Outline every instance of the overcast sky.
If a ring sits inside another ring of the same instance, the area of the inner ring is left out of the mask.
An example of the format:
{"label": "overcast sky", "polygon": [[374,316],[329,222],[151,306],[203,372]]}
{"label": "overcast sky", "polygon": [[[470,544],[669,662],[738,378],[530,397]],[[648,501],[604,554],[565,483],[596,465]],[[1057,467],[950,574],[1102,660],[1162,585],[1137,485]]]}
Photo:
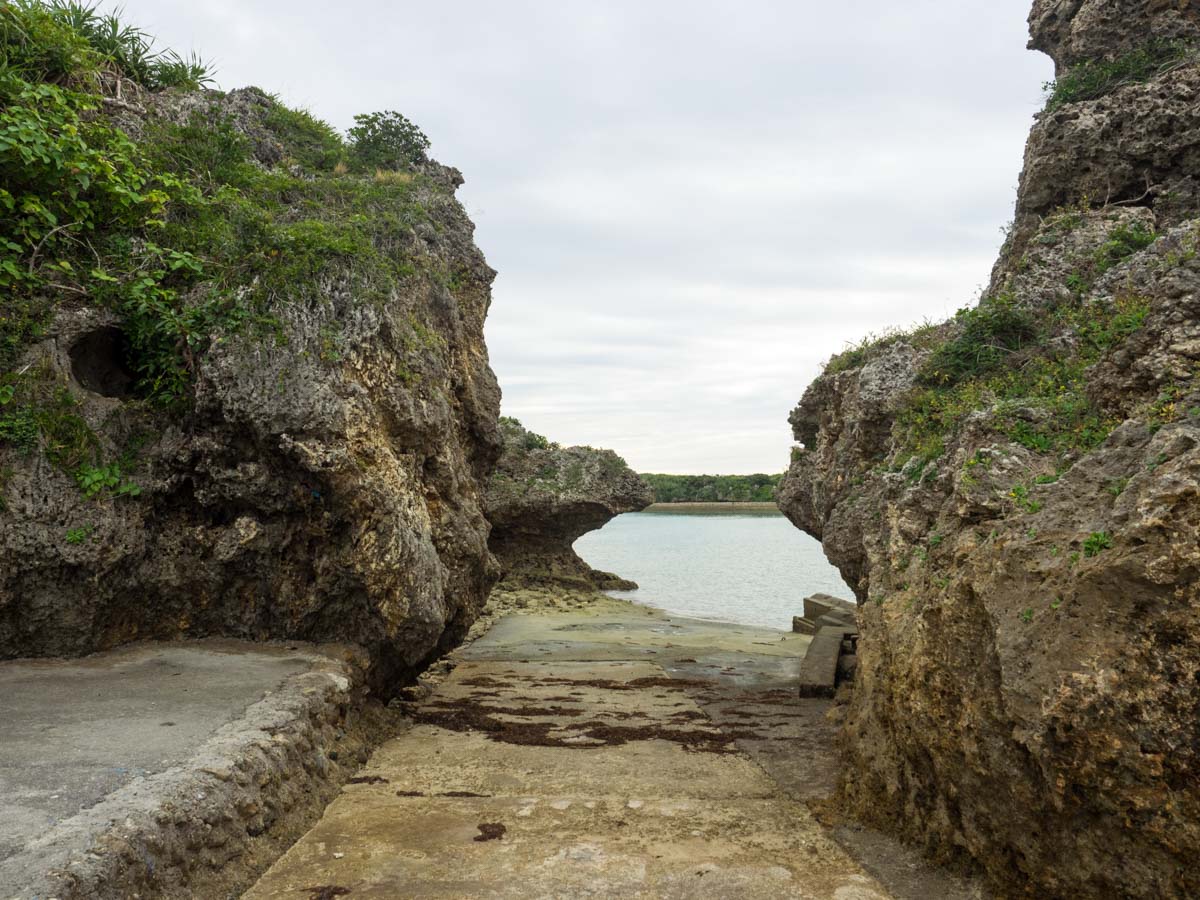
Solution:
{"label": "overcast sky", "polygon": [[806,0],[441,0],[435,3],[374,0],[123,0],[128,17],[179,51],[194,49],[216,63],[219,87],[258,85],[345,130],[355,113],[395,108],[414,120],[433,140],[432,155],[466,174],[459,196],[478,226],[476,239],[498,274],[487,332],[492,362],[504,391],[503,411],[557,441],[616,448],[639,471],[750,473],[785,469],[791,440],[787,415],[828,356],[873,330],[946,316],[972,300],[987,277],[1012,209],[1025,136],[1052,68],[1047,58],[1024,49],[1029,0],[853,0],[839,4]]}

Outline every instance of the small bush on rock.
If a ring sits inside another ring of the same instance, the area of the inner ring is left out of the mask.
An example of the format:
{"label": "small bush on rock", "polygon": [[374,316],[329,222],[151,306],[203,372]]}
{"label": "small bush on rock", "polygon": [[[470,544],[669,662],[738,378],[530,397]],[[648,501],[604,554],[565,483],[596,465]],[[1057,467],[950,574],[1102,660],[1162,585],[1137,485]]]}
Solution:
{"label": "small bush on rock", "polygon": [[1098,249],[1095,256],[1097,274],[1103,274],[1126,259],[1150,245],[1158,237],[1153,231],[1145,228],[1138,222],[1127,226],[1123,225],[1113,229],[1109,236],[1109,240]]}
{"label": "small bush on rock", "polygon": [[1126,85],[1146,82],[1171,69],[1195,55],[1195,49],[1179,42],[1157,40],[1113,60],[1089,60],[1070,69],[1057,79],[1044,85],[1047,95],[1046,111],[1052,111],[1066,104],[1096,99]]}
{"label": "small bush on rock", "polygon": [[1111,535],[1107,532],[1092,532],[1085,541],[1083,547],[1085,556],[1090,558],[1096,556],[1105,550],[1110,549],[1113,545],[1113,540]]}
{"label": "small bush on rock", "polygon": [[355,168],[362,172],[402,169],[427,160],[427,151],[431,143],[417,126],[400,113],[392,111],[355,115],[356,125],[349,130],[351,157]]}
{"label": "small bush on rock", "polygon": [[1015,352],[1021,349],[1037,335],[1036,323],[1031,313],[1005,295],[983,302],[977,307],[960,310],[955,317],[961,328],[958,335],[938,348],[921,370],[920,378],[925,384],[948,385],[997,369]]}

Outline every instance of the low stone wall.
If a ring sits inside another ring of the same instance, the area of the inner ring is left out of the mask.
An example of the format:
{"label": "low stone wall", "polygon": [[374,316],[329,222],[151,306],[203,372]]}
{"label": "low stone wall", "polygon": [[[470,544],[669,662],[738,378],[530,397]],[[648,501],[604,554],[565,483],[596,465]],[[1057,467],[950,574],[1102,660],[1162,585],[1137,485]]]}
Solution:
{"label": "low stone wall", "polygon": [[123,898],[137,896],[171,898],[237,895],[312,824],[376,744],[398,732],[399,716],[365,697],[366,658],[358,649],[339,646],[314,648],[306,654],[312,668],[287,678],[280,687],[249,707],[241,717],[217,729],[186,764],[134,781],[37,838],[21,852],[0,864],[0,880],[6,898]]}

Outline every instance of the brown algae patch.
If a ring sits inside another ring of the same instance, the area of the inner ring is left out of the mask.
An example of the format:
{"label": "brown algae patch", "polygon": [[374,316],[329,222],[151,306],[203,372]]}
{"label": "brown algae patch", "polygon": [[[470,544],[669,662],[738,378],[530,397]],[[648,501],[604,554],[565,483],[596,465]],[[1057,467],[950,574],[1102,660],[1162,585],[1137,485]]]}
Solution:
{"label": "brown algae patch", "polygon": [[[582,750],[603,746],[618,746],[634,741],[660,740],[675,743],[686,749],[701,752],[727,752],[738,738],[758,738],[757,733],[741,730],[706,730],[669,727],[654,723],[642,725],[621,725],[595,720],[579,723],[509,721],[497,718],[494,710],[477,705],[467,699],[423,707],[414,713],[414,721],[459,732],[476,731],[495,741],[526,746],[561,747]],[[687,718],[703,717],[703,713],[694,713]],[[571,711],[577,716],[582,711]]]}
{"label": "brown algae patch", "polygon": [[476,842],[484,842],[501,839],[506,832],[506,826],[501,823],[481,823],[477,826],[480,833],[472,839]]}

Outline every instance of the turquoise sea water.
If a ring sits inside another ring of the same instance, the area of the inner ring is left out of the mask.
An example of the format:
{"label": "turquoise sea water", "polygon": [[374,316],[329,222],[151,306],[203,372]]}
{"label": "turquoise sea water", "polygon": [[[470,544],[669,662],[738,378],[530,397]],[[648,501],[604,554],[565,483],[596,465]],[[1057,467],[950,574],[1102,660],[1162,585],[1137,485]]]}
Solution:
{"label": "turquoise sea water", "polygon": [[638,582],[638,592],[611,592],[616,596],[685,616],[790,630],[792,616],[801,614],[801,599],[819,591],[853,600],[853,594],[826,559],[819,543],[797,529],[775,509],[683,509],[659,509],[619,516],[599,531],[589,533],[575,543],[575,550],[592,566]]}

